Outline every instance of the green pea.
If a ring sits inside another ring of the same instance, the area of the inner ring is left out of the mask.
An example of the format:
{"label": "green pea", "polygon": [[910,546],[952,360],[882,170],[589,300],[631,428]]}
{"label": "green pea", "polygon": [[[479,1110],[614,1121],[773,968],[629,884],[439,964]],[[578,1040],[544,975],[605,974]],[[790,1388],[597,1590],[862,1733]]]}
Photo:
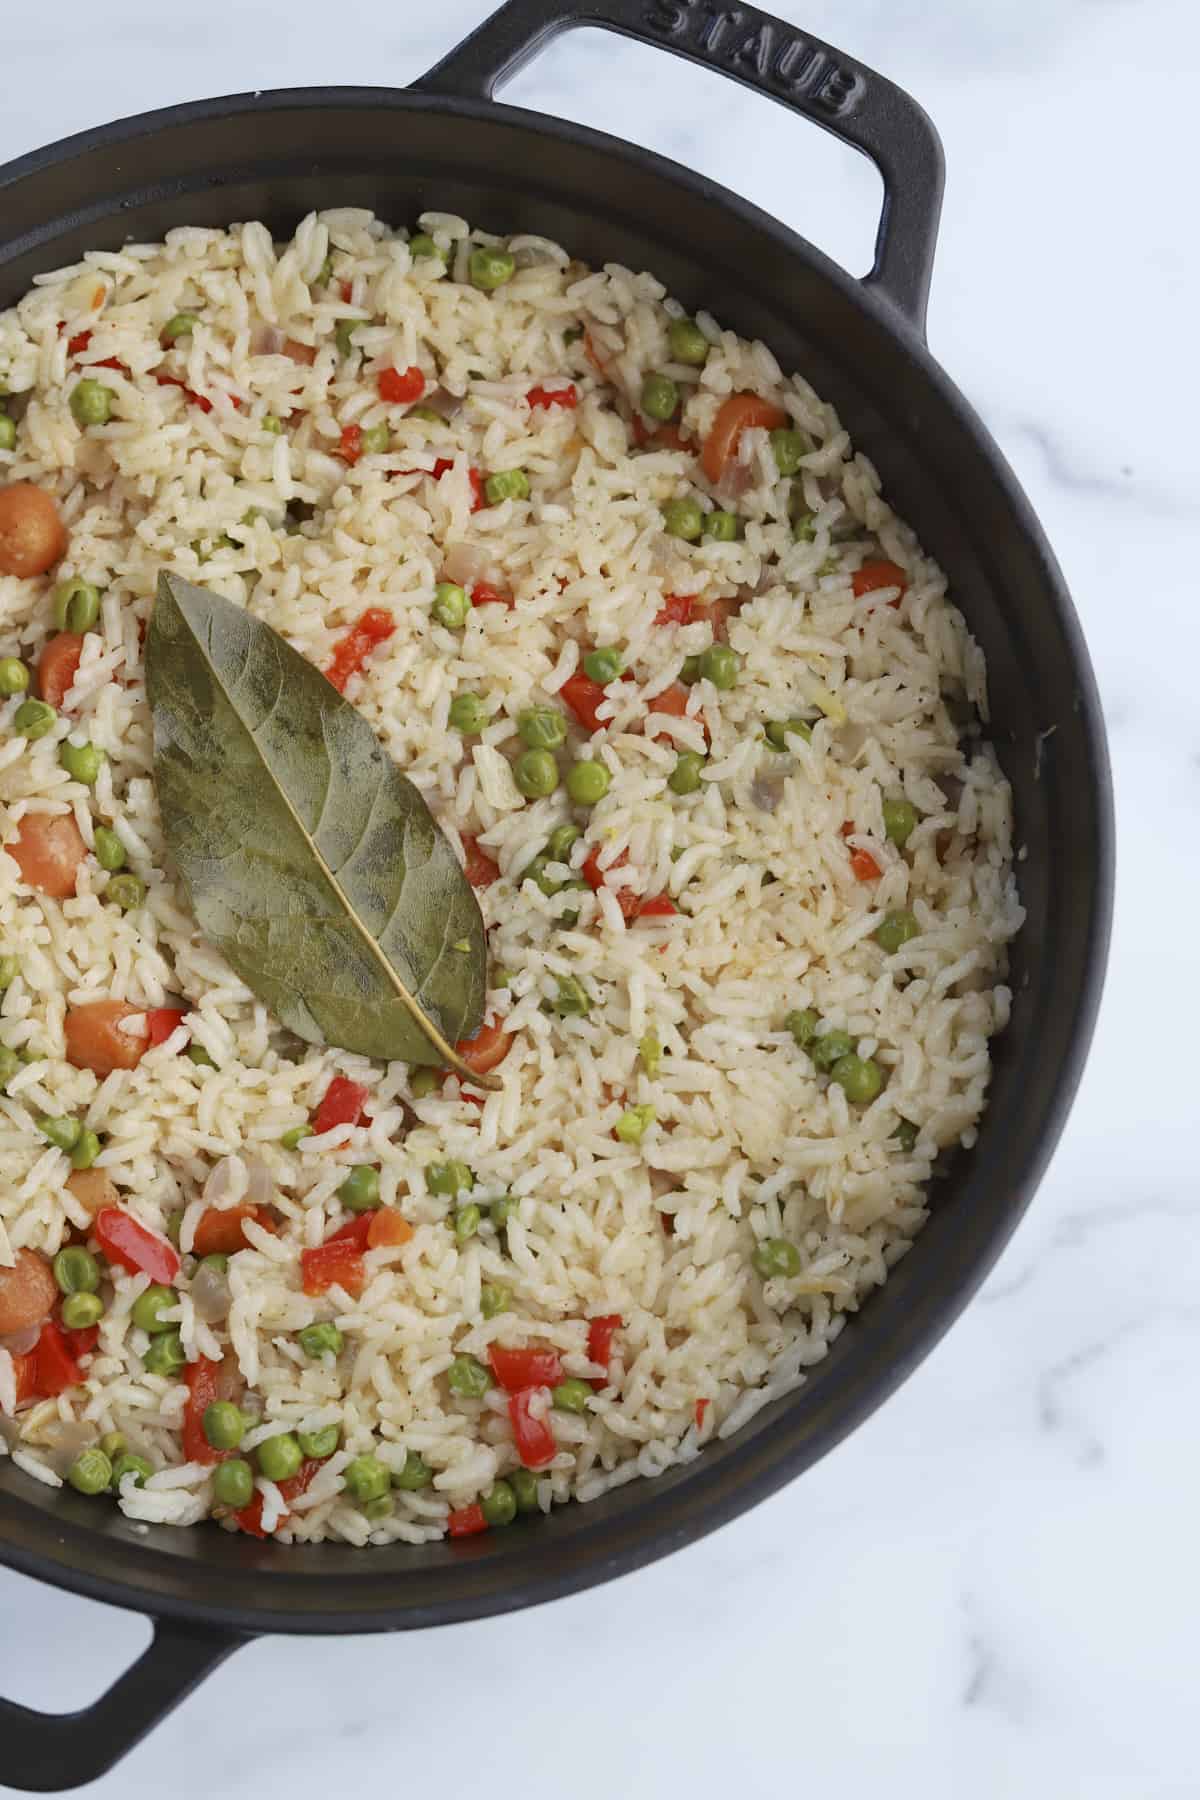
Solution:
{"label": "green pea", "polygon": [[734,513],[715,509],[704,517],[703,535],[714,541],[735,541],[738,535],[738,518]]}
{"label": "green pea", "polygon": [[573,846],[580,838],[581,832],[578,826],[568,822],[556,827],[547,841],[546,853],[550,860],[559,863],[568,863]]}
{"label": "green pea", "polygon": [[123,868],[127,855],[124,844],[116,832],[107,826],[99,825],[94,828],[94,853],[101,867],[107,871],[114,872]]}
{"label": "green pea", "polygon": [[592,807],[605,797],[611,784],[610,772],[604,764],[593,760],[583,760],[571,765],[566,778],[566,786],[571,799],[578,805]]}
{"label": "green pea", "polygon": [[339,1446],[341,1433],[340,1428],[337,1424],[332,1424],[313,1432],[297,1432],[297,1440],[304,1457],[316,1460],[325,1460],[335,1452]]}
{"label": "green pea", "polygon": [[497,1232],[503,1232],[507,1227],[511,1215],[519,1207],[519,1202],[515,1196],[505,1194],[492,1202],[489,1208],[490,1221]]}
{"label": "green pea", "polygon": [[811,446],[805,434],[789,427],[770,431],[769,438],[779,476],[790,477],[797,473],[802,457],[809,453]]}
{"label": "green pea", "polygon": [[336,347],[342,357],[347,358],[352,355],[354,350],[353,335],[363,321],[359,320],[343,319],[336,324],[334,334]]}
{"label": "green pea", "polygon": [[661,1042],[656,1032],[650,1031],[639,1040],[638,1052],[644,1071],[653,1079],[658,1075],[663,1052]]}
{"label": "green pea", "polygon": [[591,1002],[586,990],[578,978],[572,975],[557,976],[557,994],[552,1008],[559,1017],[585,1017],[590,1011]]}
{"label": "green pea", "polygon": [[740,659],[735,651],[722,644],[712,644],[700,654],[700,674],[718,689],[727,690],[733,688],[737,681],[740,667]]}
{"label": "green pea", "polygon": [[335,1357],[342,1352],[344,1345],[344,1337],[339,1328],[331,1322],[322,1322],[313,1324],[301,1329],[297,1334],[299,1344],[306,1355],[314,1359],[331,1352]]}
{"label": "green pea", "polygon": [[9,451],[15,448],[17,433],[16,422],[6,414],[0,414],[0,450]]}
{"label": "green pea", "polygon": [[418,1487],[427,1487],[434,1478],[434,1472],[419,1451],[409,1451],[405,1456],[405,1467],[392,1477],[392,1487],[397,1487],[404,1494],[416,1494]]}
{"label": "green pea", "polygon": [[496,1481],[489,1491],[481,1496],[479,1503],[482,1514],[490,1527],[502,1527],[511,1523],[516,1516],[517,1504],[514,1492],[508,1481],[502,1479]]}
{"label": "green pea", "polygon": [[655,372],[647,375],[643,382],[640,395],[640,408],[648,417],[664,422],[673,417],[679,405],[680,395],[676,383],[664,374]]}
{"label": "green pea", "polygon": [[815,521],[813,515],[807,511],[801,511],[794,516],[793,527],[793,540],[797,542],[815,542]]}
{"label": "green pea", "polygon": [[149,1477],[154,1473],[153,1466],[146,1458],[135,1453],[127,1452],[116,1457],[112,1463],[111,1489],[115,1493],[119,1493],[121,1484],[126,1477],[134,1476],[134,1488],[142,1488]]}
{"label": "green pea", "polygon": [[443,582],[436,585],[432,612],[436,620],[448,629],[460,629],[465,623],[471,608],[471,604],[465,589],[455,583]]}
{"label": "green pea", "polygon": [[481,1220],[481,1208],[472,1202],[458,1211],[455,1216],[453,1229],[456,1242],[461,1246],[477,1233]]}
{"label": "green pea", "polygon": [[668,339],[672,360],[696,367],[704,366],[712,347],[702,331],[694,321],[688,318],[672,319],[668,327]]}
{"label": "green pea", "polygon": [[464,735],[474,735],[480,732],[487,720],[487,709],[480,695],[472,692],[466,692],[456,696],[449,707],[449,723],[451,727]]}
{"label": "green pea", "polygon": [[429,1097],[438,1089],[441,1079],[440,1070],[428,1067],[419,1067],[412,1070],[410,1077],[410,1093],[415,1100]]}
{"label": "green pea", "polygon": [[0,696],[10,697],[24,691],[28,688],[30,677],[28,669],[20,659],[13,657],[0,658]]}
{"label": "green pea", "polygon": [[511,1309],[511,1290],[502,1284],[484,1283],[480,1290],[480,1309],[483,1319],[491,1319]]}
{"label": "green pea", "polygon": [[236,1457],[220,1463],[213,1473],[213,1497],[220,1505],[239,1511],[249,1504],[254,1494],[254,1477],[250,1462]]}
{"label": "green pea", "polygon": [[57,1148],[65,1152],[72,1150],[78,1142],[82,1129],[80,1122],[76,1119],[64,1117],[53,1117],[42,1115],[37,1120],[38,1128],[46,1139]]}
{"label": "green pea", "polygon": [[365,430],[362,435],[361,445],[363,454],[382,454],[390,448],[391,436],[389,427],[383,422]]}
{"label": "green pea", "polygon": [[77,745],[66,739],[59,747],[59,761],[64,770],[74,779],[88,786],[94,785],[106,757],[104,751],[89,743]]}
{"label": "green pea", "polygon": [[333,277],[333,261],[331,255],[327,255],[317,273],[313,285],[329,285]]}
{"label": "green pea", "polygon": [[839,1030],[832,1030],[812,1039],[808,1047],[812,1061],[819,1070],[828,1072],[840,1058],[852,1052],[854,1047],[853,1041],[846,1032]]}
{"label": "green pea", "polygon": [[784,720],[768,721],[764,728],[764,736],[767,743],[774,751],[786,751],[789,747],[787,740],[789,735],[797,735],[806,742],[812,742],[812,727],[808,722],[797,718],[789,718]]}
{"label": "green pea", "polygon": [[668,779],[668,785],[675,794],[682,796],[690,795],[701,789],[701,772],[708,758],[702,753],[690,750],[678,752],[674,769]]}
{"label": "green pea", "polygon": [[620,674],[624,666],[624,661],[621,651],[614,646],[593,649],[583,657],[584,672],[592,680],[603,686],[608,685]]}
{"label": "green pea", "polygon": [[313,1135],[311,1123],[306,1123],[289,1128],[280,1138],[280,1146],[290,1151],[296,1150],[301,1141]]}
{"label": "green pea", "polygon": [[662,510],[663,526],[667,534],[686,541],[697,541],[702,535],[704,514],[700,504],[693,498],[676,498],[667,502]]}
{"label": "green pea", "polygon": [[693,685],[700,677],[700,655],[696,653],[686,657],[680,668],[678,678],[685,685]]}
{"label": "green pea", "polygon": [[539,1510],[538,1497],[538,1479],[533,1471],[522,1468],[511,1472],[507,1479],[515,1497],[517,1512],[526,1513]]}
{"label": "green pea", "polygon": [[99,1447],[106,1456],[115,1464],[118,1458],[126,1453],[128,1449],[128,1444],[124,1434],[118,1431],[112,1431],[102,1435],[99,1441]]}
{"label": "green pea", "polygon": [[71,1486],[84,1495],[93,1496],[107,1491],[111,1483],[113,1470],[109,1459],[98,1447],[92,1447],[80,1453],[68,1470],[67,1479]]}
{"label": "green pea", "polygon": [[111,418],[113,393],[111,389],[94,379],[87,378],[78,382],[71,394],[69,402],[70,411],[78,424],[84,427],[103,425]]}
{"label": "green pea", "polygon": [[766,1238],[757,1243],[752,1256],[753,1266],[758,1274],[765,1280],[775,1277],[793,1277],[799,1273],[802,1265],[801,1255],[797,1247],[788,1240],[780,1238]]}
{"label": "green pea", "polygon": [[431,406],[420,404],[408,407],[404,417],[406,421],[417,420],[431,424],[442,425],[447,423],[443,415]]}
{"label": "green pea", "polygon": [[492,1386],[492,1378],[487,1368],[473,1356],[464,1354],[455,1358],[447,1371],[447,1380],[450,1391],[461,1398],[480,1399]]}
{"label": "green pea", "polygon": [[886,837],[898,847],[903,848],[918,823],[919,816],[916,808],[907,799],[893,799],[883,801],[882,814]]}
{"label": "green pea", "polygon": [[409,243],[410,254],[414,258],[432,258],[444,262],[446,257],[431,235],[424,233],[418,233],[410,238]]}
{"label": "green pea", "polygon": [[849,1053],[838,1059],[830,1071],[830,1079],[843,1088],[848,1100],[854,1104],[867,1105],[877,1097],[883,1087],[883,1074],[878,1064],[872,1058],[863,1058],[853,1053]]}
{"label": "green pea", "polygon": [[183,337],[190,337],[201,322],[195,314],[188,312],[183,312],[173,316],[162,329],[160,336],[162,341],[168,345]]}
{"label": "green pea", "polygon": [[281,435],[283,431],[283,424],[276,416],[268,414],[263,417],[260,427],[263,431],[271,435]]}
{"label": "green pea", "polygon": [[619,1141],[632,1145],[639,1145],[649,1127],[654,1121],[657,1114],[653,1105],[643,1104],[626,1110],[617,1121],[614,1132]]}
{"label": "green pea", "polygon": [[146,885],[137,875],[127,872],[114,875],[105,888],[105,897],[125,911],[137,910],[143,903],[146,896]]}
{"label": "green pea", "polygon": [[216,1067],[215,1061],[203,1047],[193,1042],[187,1048],[185,1052],[186,1057],[195,1067]]}
{"label": "green pea", "polygon": [[530,486],[527,475],[523,469],[517,468],[495,472],[488,477],[485,483],[485,495],[489,505],[497,505],[508,499],[521,500],[529,498]]}
{"label": "green pea", "polygon": [[479,246],[472,250],[469,257],[468,269],[470,284],[483,291],[492,291],[507,283],[515,272],[515,258],[509,252],[499,249]]}
{"label": "green pea", "polygon": [[259,1470],[266,1479],[276,1482],[289,1479],[299,1471],[303,1458],[299,1443],[295,1435],[289,1431],[268,1438],[258,1445],[255,1454]]}
{"label": "green pea", "polygon": [[545,749],[530,749],[523,752],[513,764],[513,777],[519,792],[529,798],[546,797],[558,787],[559,773],[553,754]]}
{"label": "green pea", "polygon": [[807,1048],[815,1037],[820,1024],[819,1015],[811,1008],[789,1011],[784,1020],[784,1028],[789,1031],[798,1048]]}
{"label": "green pea", "polygon": [[167,1215],[165,1223],[165,1234],[174,1247],[178,1249],[180,1241],[183,1214],[182,1210],[176,1210]]}
{"label": "green pea", "polygon": [[592,1389],[587,1381],[577,1378],[568,1378],[551,1390],[551,1405],[557,1409],[579,1414],[586,1412],[588,1404],[592,1396]]}
{"label": "green pea", "polygon": [[919,1127],[911,1121],[905,1118],[901,1118],[892,1134],[893,1139],[897,1141],[900,1148],[904,1153],[909,1154],[914,1150],[919,1134]]}
{"label": "green pea", "polygon": [[60,1292],[64,1295],[96,1292],[100,1284],[100,1268],[95,1258],[84,1247],[72,1246],[59,1251],[53,1260],[52,1271]]}
{"label": "green pea", "polygon": [[888,913],[874,932],[875,940],[888,955],[893,954],[909,941],[920,934],[920,926],[911,910],[903,909]]}
{"label": "green pea", "polygon": [[552,707],[540,706],[524,710],[518,715],[517,726],[522,743],[528,748],[538,750],[553,750],[561,746],[567,736],[567,722],[562,712]]}
{"label": "green pea", "polygon": [[104,1314],[104,1303],[97,1294],[86,1292],[70,1294],[64,1299],[60,1311],[62,1322],[69,1330],[85,1329],[97,1323]]}
{"label": "green pea", "polygon": [[21,1059],[17,1052],[6,1045],[0,1045],[0,1089],[4,1089],[21,1066]]}
{"label": "green pea", "polygon": [[15,955],[6,953],[0,955],[0,992],[7,990],[17,978],[20,973],[20,959]]}
{"label": "green pea", "polygon": [[369,1165],[355,1165],[349,1172],[338,1188],[337,1192],[345,1207],[354,1214],[378,1208],[381,1202],[378,1170]]}
{"label": "green pea", "polygon": [[230,1402],[219,1401],[211,1404],[205,1409],[202,1420],[203,1433],[208,1444],[217,1450],[231,1450],[239,1446],[247,1428],[247,1421],[237,1406]]}
{"label": "green pea", "polygon": [[14,716],[14,725],[18,733],[30,741],[34,741],[43,737],[53,728],[58,715],[53,707],[38,699],[28,699],[19,705]]}
{"label": "green pea", "polygon": [[563,334],[563,340],[564,346],[569,346],[581,340],[584,335],[584,328],[580,325],[574,325],[567,328]]}
{"label": "green pea", "polygon": [[61,582],[55,590],[52,607],[53,620],[57,629],[81,633],[89,631],[99,618],[101,600],[99,588],[92,584],[76,579]]}
{"label": "green pea", "polygon": [[474,1186],[474,1175],[465,1163],[456,1160],[433,1162],[426,1168],[426,1186],[429,1193],[435,1195],[452,1196],[463,1190],[471,1190]]}
{"label": "green pea", "polygon": [[175,1376],[185,1365],[187,1361],[179,1329],[173,1328],[161,1332],[153,1338],[142,1359],[146,1372],[161,1376]]}
{"label": "green pea", "polygon": [[169,1286],[154,1284],[145,1289],[134,1303],[131,1315],[134,1324],[151,1335],[175,1330],[171,1323],[163,1319],[162,1315],[177,1305],[177,1296]]}
{"label": "green pea", "polygon": [[364,1503],[361,1509],[365,1517],[372,1522],[376,1522],[393,1515],[395,1504],[391,1494],[386,1493]]}

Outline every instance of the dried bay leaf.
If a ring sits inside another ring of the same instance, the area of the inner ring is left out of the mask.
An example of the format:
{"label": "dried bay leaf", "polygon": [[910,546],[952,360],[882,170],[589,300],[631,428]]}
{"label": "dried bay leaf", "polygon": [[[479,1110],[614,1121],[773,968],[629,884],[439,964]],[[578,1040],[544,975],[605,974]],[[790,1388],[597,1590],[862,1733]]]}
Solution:
{"label": "dried bay leaf", "polygon": [[418,791],[390,760],[364,718],[271,627],[234,604],[163,572],[145,644],[147,689],[154,720],[154,771],[166,842],[188,892],[199,928],[282,1024],[310,1043],[339,1046],[377,1059],[453,1067],[478,1086],[500,1085],[467,1070],[451,1047],[482,1024],[486,984],[486,941],[478,901]]}

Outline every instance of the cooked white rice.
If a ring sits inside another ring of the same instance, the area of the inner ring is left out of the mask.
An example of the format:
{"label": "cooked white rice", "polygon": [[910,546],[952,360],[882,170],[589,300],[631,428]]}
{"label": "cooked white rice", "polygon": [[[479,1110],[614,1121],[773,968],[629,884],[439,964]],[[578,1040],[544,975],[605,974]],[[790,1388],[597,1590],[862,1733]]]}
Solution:
{"label": "cooked white rice", "polygon": [[[36,1129],[37,1115],[76,1115],[105,1137],[99,1161],[137,1217],[160,1232],[182,1207],[185,1251],[214,1165],[231,1157],[228,1202],[266,1172],[281,1226],[232,1258],[229,1327],[204,1325],[184,1292],[179,1320],[189,1355],[234,1349],[264,1425],[278,1429],[340,1423],[343,1444],[291,1510],[263,1480],[264,1525],[285,1540],[426,1541],[516,1463],[504,1394],[455,1399],[444,1378],[453,1357],[502,1343],[558,1347],[567,1375],[602,1377],[586,1355],[588,1317],[620,1314],[610,1378],[583,1415],[554,1410],[558,1453],[538,1486],[543,1508],[665,1470],[796,1385],[915,1237],[938,1151],[973,1143],[989,1080],[989,1037],[1006,1023],[1005,946],[1023,918],[1013,879],[1009,789],[977,727],[960,741],[950,712],[987,717],[983,663],[939,571],[888,507],[832,409],[769,354],[700,316],[713,350],[702,370],[671,363],[665,328],[682,311],[650,274],[587,269],[543,239],[516,239],[517,276],[493,295],[466,281],[470,245],[497,241],[446,215],[426,215],[448,268],[360,210],[310,216],[283,246],[260,224],[189,230],[51,274],[0,320],[0,376],[28,401],[2,479],[33,481],[57,495],[71,536],[65,562],[45,579],[0,578],[0,651],[37,663],[55,581],[77,575],[104,588],[102,612],[56,730],[27,744],[4,703],[0,749],[0,838],[11,840],[26,812],[73,812],[88,845],[97,822],[116,828],[149,900],[129,914],[104,899],[109,876],[89,857],[71,900],[43,898],[0,853],[0,949],[21,961],[3,999],[0,1039],[26,1060],[0,1099],[0,1266],[26,1245],[52,1254],[88,1216],[64,1188],[70,1164]],[[500,1090],[474,1105],[454,1081],[414,1102],[407,1067],[291,1045],[196,929],[163,861],[139,644],[164,567],[251,607],[320,667],[367,605],[389,610],[397,627],[346,690],[456,843],[472,834],[504,873],[480,894],[497,984],[487,1004],[513,1035]],[[147,1279],[117,1272],[83,1385],[1,1422],[19,1466],[52,1482],[66,1446],[115,1430],[158,1471],[143,1489],[126,1479],[117,1503],[136,1520],[189,1525],[211,1512],[210,1469],[182,1461],[183,1382],[146,1373],[130,1306]],[[796,542],[765,431],[746,432],[734,481],[742,539],[689,545],[662,532],[663,502],[711,492],[687,451],[635,447],[626,424],[646,371],[664,369],[685,388],[684,430],[702,439],[725,395],[744,388],[777,399],[814,444],[799,477],[815,530]],[[635,678],[610,688],[612,717],[590,747],[613,776],[608,798],[583,818],[564,795],[524,802],[510,778],[515,714],[554,695],[594,644],[620,644]],[[335,1192],[348,1167],[368,1162],[415,1232],[404,1248],[369,1252],[370,1282],[356,1303],[306,1297],[297,1260],[346,1218]],[[104,996],[158,1008],[176,995],[213,1068],[183,1057],[183,1033],[103,1081],[64,1060],[65,1009]],[[655,624],[666,594],[745,600],[727,626],[741,671],[732,690],[695,683],[687,715],[646,736],[641,721],[712,627]],[[607,864],[628,855],[607,891],[576,893],[577,921],[518,875],[569,815],[585,825],[570,872],[598,845]],[[810,1007],[885,1070],[880,1097],[859,1109],[796,1047],[782,1020]],[[342,1491],[341,1469],[368,1450],[397,1470],[418,1451],[435,1478],[374,1523]],[[433,587],[479,545],[516,606],[479,605],[459,633],[431,622]],[[371,1087],[370,1121],[285,1152],[280,1136],[308,1116],[337,1071]],[[443,425],[379,400],[378,371],[415,365],[463,406]],[[426,1192],[426,1166],[449,1157],[470,1165],[485,1223],[458,1248],[451,1201]],[[471,511],[470,468],[527,470],[532,497]],[[81,432],[67,402],[81,371],[113,389],[113,421]],[[108,754],[94,790],[68,779],[57,753],[72,729]],[[853,592],[852,573],[873,556],[907,572],[901,605]],[[337,1366],[307,1360],[294,1334],[333,1317],[348,1345]],[[802,1272],[763,1283],[750,1258],[768,1236],[796,1244]],[[679,749],[705,750],[704,721],[712,738],[700,793],[680,798],[666,785]],[[391,448],[350,465],[337,453],[345,426],[391,425]],[[466,690],[485,696],[490,722],[468,743],[447,725],[450,700]],[[619,882],[676,900],[676,916],[625,924]],[[885,839],[881,805],[904,794],[922,816],[903,854]],[[913,908],[921,934],[888,957],[872,937],[887,910]],[[818,722],[782,756],[763,743],[763,722],[802,713]],[[560,974],[578,977],[593,997],[586,1019],[548,1011]],[[529,408],[530,385],[575,383],[578,408]],[[635,1103],[657,1114],[640,1145],[617,1141],[613,1125]],[[163,359],[162,325],[181,310],[202,322]],[[487,1222],[487,1200],[518,1196],[505,1239]],[[512,1310],[483,1319],[483,1283],[511,1288]],[[318,347],[311,367],[278,353],[281,335]],[[0,1411],[14,1408],[13,1365],[0,1349]],[[638,1058],[648,1031],[665,1050],[653,1079]],[[334,346],[340,320],[363,320],[348,358]],[[869,850],[881,878],[856,880],[852,850]],[[901,1118],[920,1128],[911,1151],[893,1136]],[[202,411],[163,371],[213,403]]]}

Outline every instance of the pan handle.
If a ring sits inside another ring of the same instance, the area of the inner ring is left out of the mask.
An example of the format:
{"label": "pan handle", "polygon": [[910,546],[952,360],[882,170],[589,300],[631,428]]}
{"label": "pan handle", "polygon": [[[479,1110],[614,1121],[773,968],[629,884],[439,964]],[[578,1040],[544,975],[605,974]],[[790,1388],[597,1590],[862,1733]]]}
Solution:
{"label": "pan handle", "polygon": [[90,1783],[110,1769],[224,1659],[247,1640],[242,1635],[158,1619],[151,1643],[137,1661],[93,1704],[78,1711],[59,1715],[41,1713],[0,1698],[0,1784],[27,1792],[58,1792]]}
{"label": "pan handle", "polygon": [[924,110],[899,87],[844,53],[749,5],[722,6],[709,0],[509,0],[413,86],[422,93],[489,100],[494,90],[562,32],[582,25],[606,28],[712,68],[790,107],[871,158],[884,182],[884,201],[875,246],[875,260],[864,284],[896,307],[922,336],[943,190],[944,166],[940,140]]}

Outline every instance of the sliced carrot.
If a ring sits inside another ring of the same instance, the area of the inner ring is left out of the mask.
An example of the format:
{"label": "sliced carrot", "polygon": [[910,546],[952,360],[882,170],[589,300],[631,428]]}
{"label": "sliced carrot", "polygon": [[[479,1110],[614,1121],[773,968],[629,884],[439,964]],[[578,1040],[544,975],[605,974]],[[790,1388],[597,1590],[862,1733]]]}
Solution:
{"label": "sliced carrot", "polygon": [[907,577],[902,569],[893,562],[881,559],[864,562],[852,577],[853,594],[858,597],[877,590],[895,587],[899,589],[899,596],[890,603],[894,608],[898,606],[909,585]]}
{"label": "sliced carrot", "polygon": [[704,473],[712,483],[717,483],[737,451],[742,434],[747,428],[760,427],[771,430],[785,427],[789,417],[782,408],[756,394],[744,392],[729,396],[723,403],[702,448],[701,461]]}
{"label": "sliced carrot", "polygon": [[61,708],[66,695],[73,685],[81,657],[84,641],[82,634],[63,632],[51,638],[45,646],[38,664],[38,687],[42,698],[55,708]]}
{"label": "sliced carrot", "polygon": [[513,1041],[513,1035],[504,1031],[502,1027],[490,1022],[484,1024],[473,1038],[463,1040],[454,1046],[456,1053],[473,1073],[482,1075],[489,1072],[505,1059]]}
{"label": "sliced carrot", "polygon": [[879,879],[882,871],[872,855],[864,849],[854,849],[850,856],[850,866],[857,880],[863,882]]}
{"label": "sliced carrot", "polygon": [[142,1009],[117,1000],[106,1000],[71,1008],[67,1011],[64,1027],[67,1060],[78,1068],[87,1068],[102,1078],[117,1069],[131,1069],[137,1066],[148,1045],[148,1036],[129,1034],[119,1029],[123,1021],[138,1016]]}
{"label": "sliced carrot", "polygon": [[370,1213],[367,1240],[367,1248],[400,1247],[408,1243],[414,1235],[413,1228],[394,1207],[382,1207]]}
{"label": "sliced carrot", "polygon": [[4,847],[20,868],[22,882],[49,896],[60,899],[75,894],[79,867],[86,856],[86,847],[72,815],[27,814],[19,826],[17,838]]}

